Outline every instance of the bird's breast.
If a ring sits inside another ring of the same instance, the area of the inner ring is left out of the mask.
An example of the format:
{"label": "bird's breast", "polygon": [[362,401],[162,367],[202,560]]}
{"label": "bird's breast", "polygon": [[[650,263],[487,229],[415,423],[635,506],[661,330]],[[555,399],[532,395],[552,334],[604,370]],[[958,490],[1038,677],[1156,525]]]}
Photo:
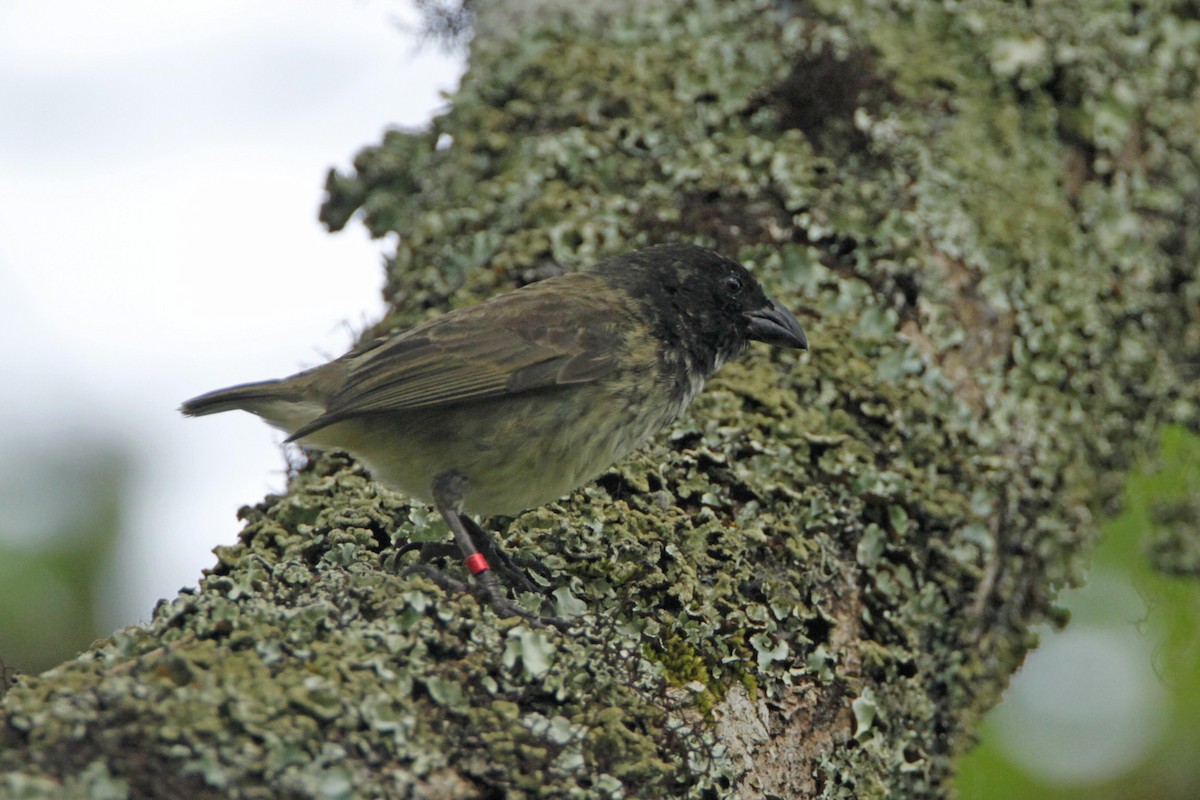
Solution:
{"label": "bird's breast", "polygon": [[512,515],[557,499],[596,477],[620,458],[632,452],[679,415],[702,385],[704,380],[689,381],[682,395],[650,374],[642,374],[593,383],[559,387],[553,390],[451,407],[363,417],[345,421],[321,433],[365,462],[375,478],[417,499],[430,503],[432,478],[448,471],[456,471],[468,478],[463,510],[484,515]]}

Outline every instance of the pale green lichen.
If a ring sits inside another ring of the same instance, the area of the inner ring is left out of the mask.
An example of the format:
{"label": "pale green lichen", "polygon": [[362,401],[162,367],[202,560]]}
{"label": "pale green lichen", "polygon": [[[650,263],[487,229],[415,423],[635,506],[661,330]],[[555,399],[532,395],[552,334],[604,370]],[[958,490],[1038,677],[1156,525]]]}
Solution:
{"label": "pale green lichen", "polygon": [[747,769],[716,743],[710,712],[736,684],[770,706],[807,692],[819,709],[855,709],[859,729],[830,730],[800,769],[820,782],[822,798],[940,795],[955,756],[1033,642],[1030,625],[1053,617],[1057,589],[1080,580],[1093,514],[1115,499],[1124,469],[1155,427],[1168,419],[1197,426],[1199,123],[1194,113],[1200,23],[1185,4],[1105,5],[861,3],[818,2],[791,19],[769,2],[701,2],[583,31],[562,27],[478,53],[450,110],[425,133],[392,133],[357,157],[353,175],[331,175],[324,219],[337,228],[360,208],[372,232],[399,234],[385,292],[394,309],[381,330],[651,241],[704,241],[750,264],[785,303],[801,310],[814,348],[805,358],[759,350],[723,371],[667,436],[567,499],[510,520],[493,520],[511,552],[551,568],[559,613],[579,614],[579,636],[541,633],[396,571],[394,544],[444,536],[440,523],[376,486],[344,458],[326,456],[296,473],[287,493],[246,511],[242,541],[224,549],[200,590],[161,604],[149,625],[124,631],[56,671],[25,680],[3,700],[5,790],[39,798],[52,778],[88,796],[293,797],[720,797],[734,792]]}

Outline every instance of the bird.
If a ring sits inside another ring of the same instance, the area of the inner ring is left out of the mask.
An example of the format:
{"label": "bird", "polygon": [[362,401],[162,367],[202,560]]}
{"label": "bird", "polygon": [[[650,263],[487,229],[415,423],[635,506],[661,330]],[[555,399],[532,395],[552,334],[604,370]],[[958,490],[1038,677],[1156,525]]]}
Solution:
{"label": "bird", "polygon": [[[638,448],[683,413],[717,369],[756,341],[779,347],[808,349],[807,337],[793,313],[771,297],[743,264],[695,244],[660,244],[610,257],[583,271],[551,277],[362,344],[337,359],[286,378],[242,384],[202,394],[183,403],[180,410],[189,417],[243,409],[288,434],[286,441],[321,450],[346,451],[364,464],[374,479],[438,510],[451,530],[455,544],[434,548],[440,555],[456,549],[475,582],[475,591],[502,616],[534,617],[507,599],[496,570],[512,584],[515,571],[471,516],[513,515],[563,497]],[[441,586],[466,591],[468,585],[428,570]]]}

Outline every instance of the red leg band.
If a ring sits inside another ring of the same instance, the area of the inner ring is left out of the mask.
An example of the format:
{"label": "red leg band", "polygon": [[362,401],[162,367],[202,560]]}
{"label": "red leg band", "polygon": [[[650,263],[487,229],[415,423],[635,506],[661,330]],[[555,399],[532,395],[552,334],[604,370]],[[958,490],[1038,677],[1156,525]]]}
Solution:
{"label": "red leg band", "polygon": [[474,553],[464,559],[464,563],[472,575],[477,575],[491,568],[482,553]]}

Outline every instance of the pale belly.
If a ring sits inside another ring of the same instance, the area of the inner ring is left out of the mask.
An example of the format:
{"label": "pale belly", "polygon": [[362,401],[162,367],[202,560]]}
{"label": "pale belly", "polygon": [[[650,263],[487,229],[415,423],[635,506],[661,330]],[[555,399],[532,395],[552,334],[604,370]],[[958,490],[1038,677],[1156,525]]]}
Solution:
{"label": "pale belly", "polygon": [[377,480],[430,504],[432,478],[454,470],[467,478],[464,511],[484,515],[509,515],[556,500],[597,476],[614,462],[636,449],[684,410],[695,392],[654,412],[636,411],[646,406],[644,387],[615,396],[591,384],[541,394],[402,415],[384,414],[350,420],[317,432],[305,444],[346,450],[364,462]]}

